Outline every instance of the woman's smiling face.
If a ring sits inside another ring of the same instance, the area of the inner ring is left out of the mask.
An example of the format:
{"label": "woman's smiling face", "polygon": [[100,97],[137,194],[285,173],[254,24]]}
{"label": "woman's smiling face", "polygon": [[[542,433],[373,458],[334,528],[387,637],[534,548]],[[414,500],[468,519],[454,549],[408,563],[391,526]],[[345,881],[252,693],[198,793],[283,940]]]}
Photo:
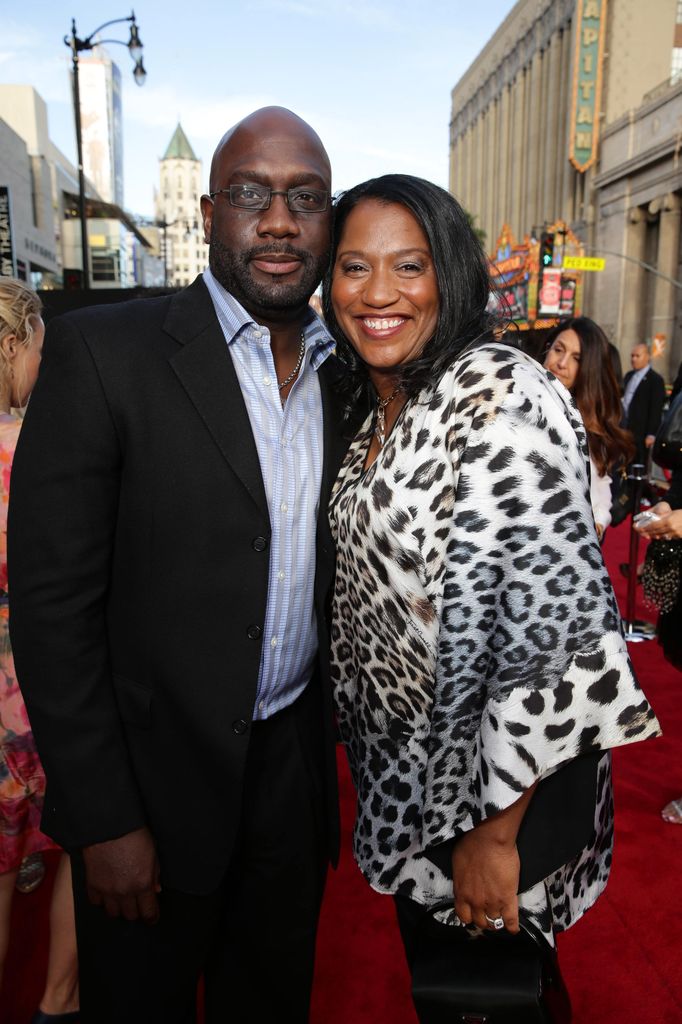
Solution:
{"label": "woman's smiling face", "polygon": [[359,201],[347,217],[338,246],[332,276],[331,297],[337,322],[360,357],[367,365],[374,381],[382,375],[417,358],[436,330],[440,305],[439,289],[429,244],[423,231],[413,214],[403,205],[368,199]]}

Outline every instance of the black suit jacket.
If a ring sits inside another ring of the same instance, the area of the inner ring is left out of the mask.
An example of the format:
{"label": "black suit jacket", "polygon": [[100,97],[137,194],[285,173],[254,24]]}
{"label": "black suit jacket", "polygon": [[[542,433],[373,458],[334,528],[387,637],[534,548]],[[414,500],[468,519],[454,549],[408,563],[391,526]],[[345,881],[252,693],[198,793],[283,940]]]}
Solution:
{"label": "black suit jacket", "polygon": [[[217,885],[229,860],[238,821],[242,778],[256,693],[267,595],[270,522],[258,456],[240,386],[208,292],[201,278],[175,296],[80,310],[49,323],[40,375],[22,429],[13,468],[9,534],[11,633],[17,671],[47,778],[43,828],[67,849],[114,838],[147,823],[157,842],[165,884],[187,891],[208,892]],[[327,499],[347,443],[341,435],[341,410],[334,390],[339,366],[332,357],[319,369],[324,421],[324,457],[317,533],[315,594],[325,749],[329,856],[335,861],[339,845],[332,708],[329,682],[327,610],[335,557],[327,519]]]}
{"label": "black suit jacket", "polygon": [[[634,394],[629,407],[625,425],[633,434],[637,448],[638,460],[646,463],[647,450],[643,444],[647,435],[656,435],[661,422],[662,412],[666,397],[663,377],[650,367],[648,372],[640,382]],[[629,381],[635,371],[631,370],[624,377],[624,389]]]}

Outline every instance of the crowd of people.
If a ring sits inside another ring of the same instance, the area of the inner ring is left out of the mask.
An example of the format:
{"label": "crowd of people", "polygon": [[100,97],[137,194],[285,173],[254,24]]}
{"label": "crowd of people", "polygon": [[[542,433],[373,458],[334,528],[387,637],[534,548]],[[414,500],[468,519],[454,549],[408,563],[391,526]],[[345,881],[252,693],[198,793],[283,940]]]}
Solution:
{"label": "crowd of people", "polygon": [[[9,912],[21,862],[43,850],[63,849],[52,898],[50,967],[35,1023],[191,1024],[203,975],[206,1021],[308,1020],[317,924],[327,870],[340,851],[335,746],[338,726],[358,794],[353,853],[370,886],[393,897],[408,964],[413,967],[425,915],[449,900],[442,926],[482,935],[535,928],[548,947],[597,900],[608,880],[612,840],[611,749],[657,736],[659,725],[633,671],[600,545],[610,521],[612,475],[651,450],[666,395],[644,344],[635,347],[622,398],[611,344],[595,321],[580,316],[556,325],[539,362],[522,351],[490,304],[489,263],[463,209],[449,193],[425,180],[397,173],[361,183],[333,202],[330,161],[317,134],[291,111],[269,106],[230,128],[217,146],[201,208],[210,266],[191,286],[169,296],[77,310],[49,322],[44,350],[40,303],[21,281],[0,284],[1,515],[10,514],[0,568],[3,643],[0,703],[0,967],[9,941]],[[680,472],[641,533],[679,545],[682,535]],[[661,612],[660,633],[667,656],[680,667],[678,592],[675,610]],[[541,797],[549,784],[562,821],[547,819]],[[682,800],[673,800],[663,816],[680,823]],[[322,281],[322,317],[309,302]]]}

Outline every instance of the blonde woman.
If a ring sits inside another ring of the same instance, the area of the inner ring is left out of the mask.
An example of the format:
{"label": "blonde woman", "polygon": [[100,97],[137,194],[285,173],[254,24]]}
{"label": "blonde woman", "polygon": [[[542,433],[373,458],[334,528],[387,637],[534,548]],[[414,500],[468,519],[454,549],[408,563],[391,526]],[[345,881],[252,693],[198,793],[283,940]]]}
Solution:
{"label": "blonde woman", "polygon": [[[25,706],[17,683],[8,629],[9,610],[7,586],[6,529],[11,467],[22,420],[13,410],[25,406],[37,378],[45,329],[41,316],[41,304],[38,296],[19,280],[0,277],[0,984],[9,941],[11,905],[21,861],[30,854],[56,847],[40,830],[39,825],[45,786],[45,780],[35,747]],[[78,976],[69,859],[64,853],[57,870],[50,914],[51,940],[46,988],[32,1024],[64,1024],[78,1020]]]}

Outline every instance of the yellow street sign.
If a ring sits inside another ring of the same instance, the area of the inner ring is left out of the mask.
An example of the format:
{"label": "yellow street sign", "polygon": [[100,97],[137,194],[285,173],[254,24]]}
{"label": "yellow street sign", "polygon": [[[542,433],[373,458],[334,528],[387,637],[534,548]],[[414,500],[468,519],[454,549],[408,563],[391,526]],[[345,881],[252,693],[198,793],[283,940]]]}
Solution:
{"label": "yellow street sign", "polygon": [[605,267],[605,258],[601,257],[591,257],[565,256],[563,260],[563,270],[603,271]]}

